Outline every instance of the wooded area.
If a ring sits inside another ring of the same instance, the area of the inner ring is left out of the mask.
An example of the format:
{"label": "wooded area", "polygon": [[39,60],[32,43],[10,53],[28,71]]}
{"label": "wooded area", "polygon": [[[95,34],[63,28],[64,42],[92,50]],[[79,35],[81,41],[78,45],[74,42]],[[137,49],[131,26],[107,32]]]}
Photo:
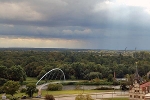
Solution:
{"label": "wooded area", "polygon": [[[138,68],[140,76],[145,77],[145,76],[150,70],[150,52],[146,51],[133,52],[133,55],[126,55],[126,56],[122,53],[118,53],[118,55],[113,55],[114,52],[110,52],[108,51],[110,55],[109,55],[104,52],[100,50],[54,50],[50,51],[46,50],[19,50],[15,49],[17,50],[1,50],[0,53],[0,84],[1,84],[8,80],[21,81],[25,80],[25,77],[35,77],[40,78],[47,72],[54,68],[59,68],[63,70],[67,79],[89,80],[92,79],[96,78],[103,79],[107,79],[112,76],[113,76],[115,71],[115,73],[117,78],[120,78],[127,77],[127,75],[131,75],[134,74],[135,70],[135,62],[138,62]],[[53,74],[53,75],[47,77],[51,78],[55,75],[55,79],[59,79],[64,77],[63,76],[59,71],[54,73]],[[116,50],[115,53],[117,52]]]}

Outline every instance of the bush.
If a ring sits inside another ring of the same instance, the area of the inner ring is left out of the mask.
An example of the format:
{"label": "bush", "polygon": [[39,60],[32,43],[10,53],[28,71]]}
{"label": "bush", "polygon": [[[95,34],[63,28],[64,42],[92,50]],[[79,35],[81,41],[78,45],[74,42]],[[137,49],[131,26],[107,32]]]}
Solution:
{"label": "bush", "polygon": [[94,79],[90,81],[79,82],[75,84],[77,85],[113,85],[113,82],[108,82],[104,80]]}
{"label": "bush", "polygon": [[23,88],[19,91],[22,93],[26,93],[26,88]]}
{"label": "bush", "polygon": [[120,82],[115,80],[113,81],[113,85],[120,85]]}
{"label": "bush", "polygon": [[94,89],[95,90],[114,90],[114,88],[108,87],[101,87]]}
{"label": "bush", "polygon": [[61,83],[64,85],[76,85],[76,82],[64,82],[66,83]]}
{"label": "bush", "polygon": [[54,96],[52,95],[46,95],[45,98],[45,100],[55,100]]}
{"label": "bush", "polygon": [[8,96],[9,100],[19,100],[19,97],[12,96]]}
{"label": "bush", "polygon": [[92,99],[91,95],[87,94],[88,95],[79,94],[81,95],[77,95],[75,99],[76,100],[95,100],[93,99]]}
{"label": "bush", "polygon": [[54,91],[58,91],[62,90],[62,86],[63,88],[62,84],[50,84],[49,83],[48,88],[47,90]]}

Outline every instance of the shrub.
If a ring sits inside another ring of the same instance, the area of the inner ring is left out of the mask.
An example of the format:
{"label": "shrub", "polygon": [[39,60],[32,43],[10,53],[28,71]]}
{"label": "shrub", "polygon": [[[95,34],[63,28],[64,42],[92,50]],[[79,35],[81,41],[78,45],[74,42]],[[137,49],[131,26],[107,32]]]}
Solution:
{"label": "shrub", "polygon": [[113,85],[120,85],[120,82],[115,80],[113,81]]}
{"label": "shrub", "polygon": [[77,95],[75,99],[76,100],[95,100],[93,99],[92,99],[91,95],[87,94],[88,95],[79,94],[81,95]]}
{"label": "shrub", "polygon": [[95,90],[113,90],[115,88],[107,87],[101,87],[94,89]]}
{"label": "shrub", "polygon": [[54,96],[52,95],[46,95],[45,98],[45,100],[55,100]]}
{"label": "shrub", "polygon": [[26,88],[23,88],[19,91],[22,93],[26,93]]}
{"label": "shrub", "polygon": [[73,75],[69,78],[71,78],[71,80],[75,80],[77,78]]}
{"label": "shrub", "polygon": [[12,96],[8,96],[9,100],[19,100],[19,97]]}
{"label": "shrub", "polygon": [[61,83],[64,85],[76,85],[76,82],[64,82],[66,83]]}
{"label": "shrub", "polygon": [[62,90],[62,86],[63,88],[62,84],[50,84],[49,83],[48,88],[47,90],[54,91],[58,91]]}

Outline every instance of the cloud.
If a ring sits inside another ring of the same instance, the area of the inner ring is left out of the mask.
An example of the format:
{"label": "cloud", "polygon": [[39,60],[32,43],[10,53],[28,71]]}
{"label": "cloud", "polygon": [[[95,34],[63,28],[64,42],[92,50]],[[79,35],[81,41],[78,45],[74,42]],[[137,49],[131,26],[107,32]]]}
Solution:
{"label": "cloud", "polygon": [[3,2],[5,3],[0,3],[0,18],[5,20],[6,19],[21,20],[30,20],[28,21],[33,20],[38,20],[42,19],[42,15],[41,14],[37,12],[32,9],[31,8],[29,5],[23,2],[15,3],[17,2],[13,3]]}
{"label": "cloud", "polygon": [[[23,1],[17,0],[0,0],[0,36],[4,38],[10,39],[11,43],[15,43],[14,41],[19,41],[26,45],[24,46],[30,45],[30,41],[32,43],[29,39],[37,41],[41,40],[46,43],[48,39],[55,40],[55,45],[59,44],[63,41],[56,41],[56,39],[66,41],[65,44],[69,41],[79,41],[83,44],[83,41],[87,43],[85,47],[94,48],[123,48],[123,46],[127,47],[129,45],[138,45],[138,40],[142,37],[143,38],[141,43],[143,44],[148,42],[148,38],[144,40],[144,38],[149,37],[150,15],[150,7],[148,6],[149,2],[148,0],[140,0],[138,1],[132,0],[89,0],[43,0],[45,1],[39,0],[27,0]],[[18,39],[19,38],[24,39],[28,39],[28,44]],[[73,45],[76,47],[81,44],[78,42],[73,42]],[[35,46],[34,42],[32,45]],[[43,44],[38,42],[36,43]],[[127,42],[130,41],[131,43]],[[62,45],[65,47],[67,46]],[[1,41],[2,42],[3,38]],[[83,46],[78,46],[81,47]]]}
{"label": "cloud", "polygon": [[139,1],[135,0],[115,0],[116,2],[115,3],[122,5],[133,6],[137,7],[150,8],[149,5],[150,1],[148,0],[137,0]]}
{"label": "cloud", "polygon": [[62,33],[70,35],[71,34],[73,34],[73,31],[71,30],[63,30]]}

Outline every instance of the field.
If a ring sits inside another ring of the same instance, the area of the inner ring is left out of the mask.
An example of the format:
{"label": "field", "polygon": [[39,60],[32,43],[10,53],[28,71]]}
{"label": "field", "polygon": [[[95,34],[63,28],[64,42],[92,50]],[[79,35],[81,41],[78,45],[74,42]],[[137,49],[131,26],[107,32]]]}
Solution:
{"label": "field", "polygon": [[129,100],[129,98],[109,98],[107,99],[102,99],[105,100]]}
{"label": "field", "polygon": [[[22,83],[25,84],[32,83],[36,84],[38,80],[36,78],[28,77],[25,79],[27,80]],[[43,83],[46,81],[42,80],[39,82]]]}

